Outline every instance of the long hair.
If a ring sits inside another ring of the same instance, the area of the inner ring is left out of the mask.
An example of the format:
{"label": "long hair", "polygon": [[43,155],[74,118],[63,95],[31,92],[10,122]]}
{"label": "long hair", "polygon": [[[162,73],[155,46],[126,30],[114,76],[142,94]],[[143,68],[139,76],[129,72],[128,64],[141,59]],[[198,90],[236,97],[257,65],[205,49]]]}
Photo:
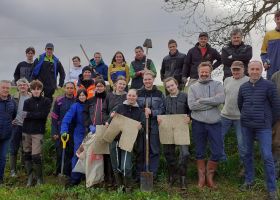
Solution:
{"label": "long hair", "polygon": [[126,63],[126,62],[125,58],[122,52],[121,51],[117,51],[114,55],[112,59],[111,64],[115,65],[116,60],[116,56],[117,54],[121,54],[123,58],[123,65],[122,63],[123,67]]}

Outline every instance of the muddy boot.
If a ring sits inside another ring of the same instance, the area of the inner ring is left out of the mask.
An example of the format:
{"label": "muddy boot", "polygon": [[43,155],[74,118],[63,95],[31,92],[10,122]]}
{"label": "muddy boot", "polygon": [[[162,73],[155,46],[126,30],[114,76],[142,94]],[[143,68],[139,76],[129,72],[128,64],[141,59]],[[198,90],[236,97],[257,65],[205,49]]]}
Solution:
{"label": "muddy boot", "polygon": [[114,172],[114,177],[118,188],[124,187],[123,186],[123,180],[122,175],[118,172]]}
{"label": "muddy boot", "polygon": [[132,184],[131,177],[124,177],[123,181],[124,179],[124,186],[125,190],[123,190],[127,193],[131,193],[132,191]]}
{"label": "muddy boot", "polygon": [[33,186],[32,185],[33,180],[32,169],[32,161],[25,161],[25,166],[26,172],[28,177],[26,186],[29,187]]}
{"label": "muddy boot", "polygon": [[217,168],[218,164],[219,163],[209,160],[207,164],[207,172],[206,174],[207,186],[211,188],[216,188],[216,184],[215,184],[213,179],[214,179],[215,172]]}
{"label": "muddy boot", "polygon": [[16,166],[17,156],[15,155],[10,155],[10,165],[11,175],[9,176],[13,177],[16,177]]}
{"label": "muddy boot", "polygon": [[171,188],[175,183],[177,179],[176,172],[176,167],[174,166],[169,166],[168,169],[168,183]]}
{"label": "muddy boot", "polygon": [[198,176],[198,187],[201,188],[205,186],[206,171],[205,164],[205,160],[197,160],[197,164]]}
{"label": "muddy boot", "polygon": [[187,188],[186,177],[185,176],[181,176],[180,179],[180,186],[181,190],[186,190]]}

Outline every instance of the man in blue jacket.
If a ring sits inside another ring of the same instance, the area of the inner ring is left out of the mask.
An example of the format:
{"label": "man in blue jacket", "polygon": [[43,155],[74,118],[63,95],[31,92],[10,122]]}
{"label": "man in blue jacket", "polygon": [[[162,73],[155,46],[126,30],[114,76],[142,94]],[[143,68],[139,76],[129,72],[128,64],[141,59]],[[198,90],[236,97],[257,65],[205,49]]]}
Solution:
{"label": "man in blue jacket", "polygon": [[6,155],[12,131],[12,122],[16,115],[17,110],[16,106],[16,102],[12,99],[9,92],[11,87],[11,82],[6,80],[1,80],[0,83],[0,184],[3,184],[4,171],[6,162]]}
{"label": "man in blue jacket", "polygon": [[255,138],[259,143],[260,149],[264,163],[264,168],[269,199],[277,199],[277,189],[274,163],[272,153],[272,125],[275,121],[280,119],[280,100],[277,93],[276,87],[273,83],[262,78],[263,67],[261,61],[250,61],[248,65],[248,71],[250,80],[242,85],[241,85],[238,96],[238,106],[241,113],[241,123],[243,136],[246,147],[244,162],[245,170],[245,183],[239,189],[243,191],[251,189],[254,183],[253,149]]}
{"label": "man in blue jacket", "polygon": [[103,80],[108,81],[108,67],[104,62],[102,58],[102,56],[100,52],[95,52],[94,54],[94,58],[90,60],[90,62],[92,65],[95,71],[96,72],[91,74],[99,74],[97,75],[103,78]]}

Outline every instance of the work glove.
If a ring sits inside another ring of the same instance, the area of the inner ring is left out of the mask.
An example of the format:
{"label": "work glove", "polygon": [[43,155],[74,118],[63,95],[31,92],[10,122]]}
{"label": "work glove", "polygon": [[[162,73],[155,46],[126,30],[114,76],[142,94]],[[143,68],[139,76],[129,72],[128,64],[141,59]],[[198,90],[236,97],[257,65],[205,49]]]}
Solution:
{"label": "work glove", "polygon": [[94,125],[90,125],[89,128],[91,133],[94,134],[96,131],[96,126]]}
{"label": "work glove", "polygon": [[66,132],[65,132],[60,135],[64,138],[67,138],[68,133]]}

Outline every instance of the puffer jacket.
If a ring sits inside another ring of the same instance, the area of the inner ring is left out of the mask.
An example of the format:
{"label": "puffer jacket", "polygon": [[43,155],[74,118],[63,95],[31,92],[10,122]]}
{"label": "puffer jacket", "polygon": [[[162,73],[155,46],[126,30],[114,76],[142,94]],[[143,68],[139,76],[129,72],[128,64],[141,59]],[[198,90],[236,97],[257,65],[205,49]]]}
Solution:
{"label": "puffer jacket", "polygon": [[277,91],[276,86],[270,81],[260,78],[255,84],[249,81],[240,86],[238,97],[238,106],[241,113],[241,122],[242,126],[252,128],[271,128],[273,123],[280,119],[280,100]]}
{"label": "puffer jacket", "polygon": [[190,114],[190,110],[188,104],[188,98],[187,94],[183,92],[179,92],[177,96],[175,97],[171,97],[169,94],[165,99],[165,114]]}
{"label": "puffer jacket", "polygon": [[8,95],[8,99],[4,100],[0,98],[0,139],[6,139],[10,138],[12,130],[12,121],[16,116],[17,108],[16,103],[12,97]]}

